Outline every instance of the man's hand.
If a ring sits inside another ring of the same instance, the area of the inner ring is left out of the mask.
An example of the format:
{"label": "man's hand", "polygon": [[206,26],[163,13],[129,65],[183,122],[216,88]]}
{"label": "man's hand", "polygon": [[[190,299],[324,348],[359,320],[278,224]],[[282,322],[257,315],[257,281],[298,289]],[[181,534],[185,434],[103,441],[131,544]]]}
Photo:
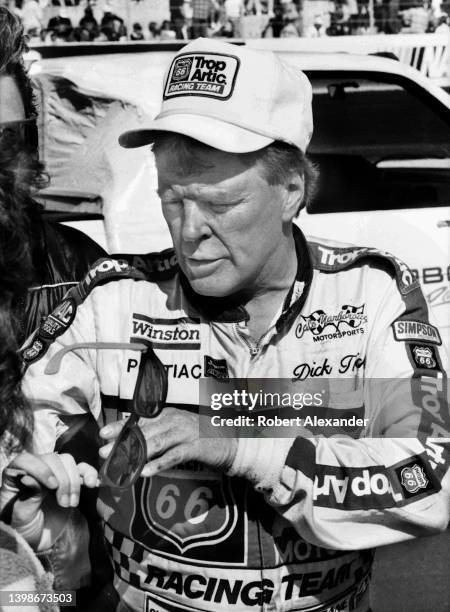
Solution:
{"label": "man's hand", "polygon": [[[196,460],[213,468],[224,471],[230,467],[237,452],[237,439],[229,437],[218,437],[217,432],[211,432],[215,437],[200,437],[200,431],[205,432],[206,428],[201,429],[201,416],[182,410],[170,407],[164,409],[158,417],[150,419],[141,418],[139,424],[147,443],[147,456],[149,460],[142,472],[142,477],[149,477],[190,460]],[[126,421],[122,420],[108,425],[100,430],[100,436],[110,443],[100,449],[100,456],[106,459],[111,451],[114,443]]]}
{"label": "man's hand", "polygon": [[[64,508],[74,507],[78,505],[81,483],[92,488],[97,486],[98,477],[97,472],[93,467],[85,463],[76,464],[71,455],[54,453],[41,455],[36,455],[26,452],[22,452],[12,461],[4,472],[0,492],[0,511],[11,516],[11,525],[24,535],[27,531],[27,526],[36,523],[36,517],[41,514],[41,507],[46,496],[53,490],[58,505]],[[32,538],[35,544],[39,534],[33,532]],[[43,527],[43,521],[40,521],[40,532]]]}

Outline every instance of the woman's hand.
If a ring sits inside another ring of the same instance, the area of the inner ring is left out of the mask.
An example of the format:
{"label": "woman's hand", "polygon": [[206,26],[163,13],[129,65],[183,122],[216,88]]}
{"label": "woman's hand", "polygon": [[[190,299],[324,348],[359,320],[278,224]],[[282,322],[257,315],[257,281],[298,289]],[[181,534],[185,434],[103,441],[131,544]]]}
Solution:
{"label": "woman's hand", "polygon": [[32,524],[37,526],[33,530],[33,534],[26,539],[38,540],[36,530],[42,531],[44,524],[42,513],[42,505],[45,498],[52,492],[58,505],[64,508],[74,507],[78,506],[81,484],[91,488],[98,486],[98,475],[96,470],[85,462],[77,465],[71,455],[54,453],[37,455],[24,451],[15,458],[5,470],[2,476],[2,485],[0,491],[0,516],[5,520],[10,517],[11,525],[26,537],[28,526]]}

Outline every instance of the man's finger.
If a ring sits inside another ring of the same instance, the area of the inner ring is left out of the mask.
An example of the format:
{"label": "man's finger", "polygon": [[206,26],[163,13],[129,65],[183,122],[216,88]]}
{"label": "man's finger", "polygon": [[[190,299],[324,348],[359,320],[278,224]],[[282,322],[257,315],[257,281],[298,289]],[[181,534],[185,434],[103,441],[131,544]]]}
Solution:
{"label": "man's finger", "polygon": [[99,455],[104,459],[106,459],[109,455],[113,447],[113,443],[109,443],[99,449]]}
{"label": "man's finger", "polygon": [[154,460],[147,463],[144,467],[141,474],[142,477],[150,477],[176,466],[186,461],[189,457],[189,445],[180,445],[173,448],[163,455]]}
{"label": "man's finger", "polygon": [[99,433],[101,437],[107,440],[113,439],[117,438],[126,422],[126,419],[123,419],[116,422],[109,424],[101,429],[100,429]]}
{"label": "man's finger", "polygon": [[150,459],[155,456],[165,454],[171,449],[182,444],[184,442],[185,434],[177,430],[168,430],[161,428],[160,430],[152,431],[144,430],[144,435],[146,439],[147,447],[147,458]]}

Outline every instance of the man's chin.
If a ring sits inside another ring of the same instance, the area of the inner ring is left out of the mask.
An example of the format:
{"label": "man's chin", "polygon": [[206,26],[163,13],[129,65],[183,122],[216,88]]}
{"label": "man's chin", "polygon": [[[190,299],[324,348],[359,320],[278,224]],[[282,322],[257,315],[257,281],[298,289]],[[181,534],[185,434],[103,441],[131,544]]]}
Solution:
{"label": "man's chin", "polygon": [[194,291],[198,294],[207,297],[215,297],[219,298],[229,296],[233,291],[228,291],[226,286],[216,278],[205,277],[201,278],[190,278],[188,277],[189,283]]}

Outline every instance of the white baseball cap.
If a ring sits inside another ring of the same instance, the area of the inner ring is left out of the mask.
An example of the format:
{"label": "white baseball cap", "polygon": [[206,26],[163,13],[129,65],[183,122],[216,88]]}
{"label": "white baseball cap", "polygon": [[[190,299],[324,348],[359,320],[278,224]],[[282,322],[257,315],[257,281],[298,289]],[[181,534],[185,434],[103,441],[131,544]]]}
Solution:
{"label": "white baseball cap", "polygon": [[291,144],[305,152],[312,135],[312,87],[305,74],[298,69],[279,60],[273,52],[257,50],[209,39],[199,38],[182,48],[172,61],[165,77],[161,111],[145,128],[124,132],[118,140],[123,147],[132,148],[147,145],[153,142],[158,132],[174,132],[190,137],[219,150],[235,153],[244,153],[258,150],[277,140]]}

